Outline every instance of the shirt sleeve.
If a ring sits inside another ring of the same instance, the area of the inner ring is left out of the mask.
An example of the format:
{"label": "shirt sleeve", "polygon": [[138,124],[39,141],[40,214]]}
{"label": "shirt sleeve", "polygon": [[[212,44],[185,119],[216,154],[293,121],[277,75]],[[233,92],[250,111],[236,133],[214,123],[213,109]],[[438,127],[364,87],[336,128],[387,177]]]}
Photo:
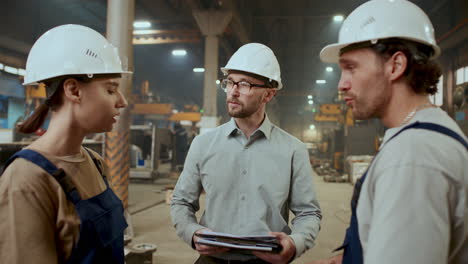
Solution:
{"label": "shirt sleeve", "polygon": [[200,208],[199,203],[199,199],[202,189],[200,177],[199,165],[200,149],[198,137],[196,137],[192,143],[185,162],[183,171],[180,176],[173,193],[171,204],[171,217],[178,236],[183,239],[186,243],[193,247],[192,240],[193,234],[198,230],[204,228],[204,226],[199,225],[195,214]]}
{"label": "shirt sleeve", "polygon": [[293,158],[292,179],[292,185],[290,195],[290,210],[294,213],[295,217],[292,220],[292,232],[290,236],[294,241],[296,248],[296,258],[303,254],[305,251],[314,246],[314,242],[320,229],[321,216],[321,212],[319,204],[317,200],[312,181],[312,171],[308,153],[305,145],[302,145],[295,153]]}
{"label": "shirt sleeve", "polygon": [[369,228],[369,232],[364,255],[364,263],[379,263],[383,264],[404,263],[427,264],[446,263],[448,258],[450,235],[450,212],[451,208],[449,200],[454,194],[455,189],[447,178],[439,170],[420,166],[403,165],[398,167],[388,168],[382,173],[377,175],[374,186],[369,188],[375,188],[372,207],[373,213]]}
{"label": "shirt sleeve", "polygon": [[[48,263],[53,264],[58,262],[58,256],[54,232],[55,222],[55,217],[53,203],[51,196],[47,195],[49,186],[44,181],[25,186],[21,176],[21,169],[25,174],[24,169],[18,168],[14,169],[16,161],[14,161],[1,177],[0,184],[0,238],[0,258],[3,263],[10,263],[14,264],[25,263]],[[35,174],[34,177],[46,177],[46,175],[39,175]]]}

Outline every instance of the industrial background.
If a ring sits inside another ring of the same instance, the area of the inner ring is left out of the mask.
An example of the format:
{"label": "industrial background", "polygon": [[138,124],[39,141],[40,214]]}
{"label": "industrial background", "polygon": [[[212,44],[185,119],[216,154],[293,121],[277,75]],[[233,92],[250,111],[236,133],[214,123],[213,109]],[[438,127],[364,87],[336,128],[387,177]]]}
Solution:
{"label": "industrial background", "polygon": [[[81,24],[99,31],[118,47],[126,65],[134,72],[132,77],[124,80],[124,91],[131,104],[114,132],[89,136],[84,144],[103,154],[112,171],[112,180],[131,215],[132,223],[128,233],[128,263],[142,263],[143,259],[157,263],[192,263],[197,254],[177,238],[170,223],[167,202],[182,167],[186,149],[195,135],[229,120],[225,107],[225,94],[218,87],[217,80],[223,76],[219,69],[240,46],[249,42],[259,42],[271,47],[279,60],[284,87],[267,109],[270,120],[307,144],[312,165],[318,175],[314,179],[327,222],[323,227],[317,246],[293,263],[302,263],[331,255],[330,251],[340,243],[349,214],[348,203],[354,180],[362,173],[377,150],[386,128],[377,120],[355,121],[336,90],[340,72],[336,65],[320,62],[319,52],[325,45],[336,41],[343,19],[365,0],[333,0],[325,1],[303,0],[92,0],[0,0],[0,166],[13,153],[33,140],[47,129],[47,123],[32,136],[15,133],[15,124],[30,114],[45,98],[44,87],[21,86],[27,55],[35,40],[52,27],[64,24]],[[443,70],[438,93],[430,99],[447,112],[468,135],[468,0],[411,0],[428,14],[434,26],[438,43],[442,50],[442,55],[438,60]]]}

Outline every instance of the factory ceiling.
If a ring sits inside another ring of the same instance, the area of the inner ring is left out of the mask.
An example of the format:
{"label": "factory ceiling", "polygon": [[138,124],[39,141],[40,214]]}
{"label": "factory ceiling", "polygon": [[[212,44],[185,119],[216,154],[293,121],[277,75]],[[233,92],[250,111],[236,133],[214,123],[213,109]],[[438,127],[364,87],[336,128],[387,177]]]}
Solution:
{"label": "factory ceiling", "polygon": [[[334,21],[334,15],[347,15],[365,0],[294,0],[290,1],[276,0],[135,0],[135,20],[145,20],[150,21],[154,30],[159,30],[160,43],[134,45],[134,87],[135,93],[145,80],[149,80],[150,88],[162,102],[169,102],[179,105],[192,104],[203,105],[203,74],[192,72],[193,67],[204,67],[204,38],[193,16],[193,10],[219,9],[232,11],[233,17],[228,26],[219,38],[220,42],[219,65],[225,64],[234,51],[246,42],[259,42],[270,46],[277,56],[281,66],[284,88],[278,97],[275,104],[280,113],[280,123],[292,116],[296,116],[299,122],[310,119],[311,114],[307,96],[312,94],[315,104],[334,103],[337,97],[337,84],[339,77],[339,69],[334,65],[323,63],[319,60],[318,54],[324,45],[336,41],[341,22]],[[43,33],[54,26],[71,23],[86,25],[104,34],[106,30],[107,0],[1,0],[0,5],[0,62],[8,63],[17,67],[24,67],[28,51],[36,39]],[[433,22],[438,39],[468,17],[467,3],[463,0],[412,0],[428,14]],[[177,48],[187,49],[187,56],[183,58],[173,58],[171,51]],[[326,84],[317,84],[315,80],[326,80]],[[332,72],[326,71],[326,67],[332,67]]]}

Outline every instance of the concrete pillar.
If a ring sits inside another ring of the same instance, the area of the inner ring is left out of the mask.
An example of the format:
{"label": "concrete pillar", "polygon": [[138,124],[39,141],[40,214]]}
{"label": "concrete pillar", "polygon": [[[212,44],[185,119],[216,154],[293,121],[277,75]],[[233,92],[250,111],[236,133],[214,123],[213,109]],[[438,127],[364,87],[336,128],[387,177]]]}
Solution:
{"label": "concrete pillar", "polygon": [[216,88],[216,84],[218,65],[218,37],[214,35],[207,35],[205,38],[205,61],[204,90],[203,103],[204,115],[209,116],[217,116],[217,99],[216,95],[217,93]]}
{"label": "concrete pillar", "polygon": [[456,75],[456,68],[455,64],[452,59],[456,57],[454,56],[446,56],[446,62],[444,66],[446,70],[447,68],[446,75],[443,81],[444,90],[443,95],[443,108],[453,119],[454,115],[453,98],[453,93],[454,89],[456,86],[455,73]]}
{"label": "concrete pillar", "polygon": [[[108,176],[114,187],[116,193],[123,202],[125,209],[128,205],[128,191],[129,179],[130,157],[129,151],[130,129],[130,106],[123,110],[114,131],[106,133],[105,146],[105,160],[109,168],[110,174]],[[108,0],[107,19],[107,39],[115,46],[119,49],[119,54],[121,58],[124,68],[128,68],[129,71],[133,71],[133,47],[132,42],[135,0]],[[121,89],[126,99],[130,98],[132,82],[132,75],[124,74],[121,80]]]}
{"label": "concrete pillar", "polygon": [[201,128],[200,132],[206,131],[206,129],[214,128],[218,125],[217,110],[217,86],[216,81],[218,74],[219,67],[218,66],[218,52],[219,50],[218,35],[222,33],[232,18],[232,14],[230,11],[218,10],[197,10],[192,13],[202,33],[205,37],[205,60],[204,87],[203,106],[204,112],[200,124]]}

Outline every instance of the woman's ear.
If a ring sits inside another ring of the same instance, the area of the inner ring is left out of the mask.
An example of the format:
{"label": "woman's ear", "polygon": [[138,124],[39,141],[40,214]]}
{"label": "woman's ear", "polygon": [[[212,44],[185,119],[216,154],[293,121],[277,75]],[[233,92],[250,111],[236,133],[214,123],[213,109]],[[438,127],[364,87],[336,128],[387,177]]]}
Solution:
{"label": "woman's ear", "polygon": [[81,102],[81,90],[79,84],[79,83],[76,79],[72,78],[67,78],[63,83],[65,97],[72,101],[72,102],[79,103]]}

